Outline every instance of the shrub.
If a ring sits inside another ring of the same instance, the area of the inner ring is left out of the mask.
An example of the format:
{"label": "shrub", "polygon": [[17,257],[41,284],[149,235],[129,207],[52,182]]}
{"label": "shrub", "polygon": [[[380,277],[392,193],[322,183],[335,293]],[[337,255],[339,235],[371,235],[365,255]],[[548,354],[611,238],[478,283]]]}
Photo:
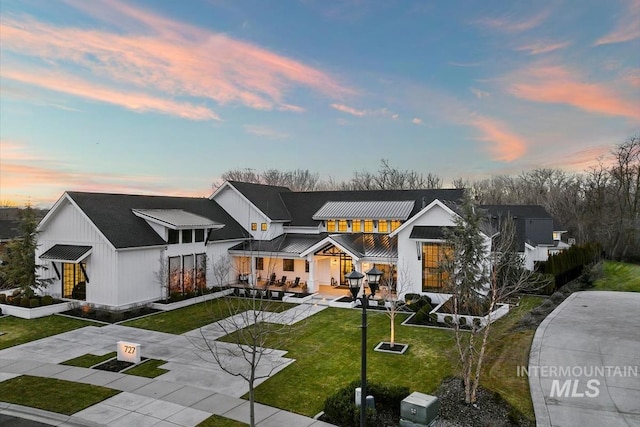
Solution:
{"label": "shrub", "polygon": [[19,304],[21,307],[28,308],[30,307],[30,300],[28,297],[24,296],[18,301],[20,301]]}
{"label": "shrub", "polygon": [[[409,388],[400,386],[387,386],[375,383],[367,383],[367,394],[374,396],[376,410],[367,409],[367,425],[382,425],[381,419],[391,415],[395,420],[399,420],[400,410],[400,403],[409,393]],[[328,421],[334,424],[347,427],[359,425],[360,408],[355,403],[355,388],[360,387],[360,381],[354,381],[345,387],[339,390],[325,400],[324,411]]]}
{"label": "shrub", "polygon": [[418,312],[415,315],[413,319],[414,323],[421,324],[428,324],[429,322],[430,316],[430,312],[432,309],[431,305],[427,304],[423,306],[422,306]]}
{"label": "shrub", "polygon": [[444,317],[444,323],[448,325],[452,325],[453,321],[453,317],[449,315],[448,315]]}
{"label": "shrub", "polygon": [[430,306],[429,311],[432,309],[431,304],[431,299],[427,296],[418,296],[420,297],[416,299],[411,302],[412,303],[407,304],[407,308],[412,311],[415,312],[419,312],[423,307],[428,306]]}
{"label": "shrub", "polygon": [[438,321],[438,317],[437,313],[430,313],[429,316],[430,321],[433,323],[437,323]]}
{"label": "shrub", "polygon": [[473,325],[475,329],[480,329],[482,325],[481,319],[477,318],[474,318],[473,321]]}
{"label": "shrub", "polygon": [[412,302],[416,301],[422,297],[418,294],[414,293],[406,293],[404,297],[407,304],[411,304]]}
{"label": "shrub", "polygon": [[0,303],[2,304],[6,303],[7,298],[5,294],[1,293],[3,294],[0,294]]}
{"label": "shrub", "polygon": [[459,317],[458,321],[460,326],[462,327],[467,325],[467,318],[465,317]]}
{"label": "shrub", "polygon": [[29,300],[29,304],[30,308],[40,307],[40,302],[39,298],[32,298]]}
{"label": "shrub", "polygon": [[41,305],[46,306],[53,304],[53,297],[49,295],[44,295],[46,296],[43,296],[41,301]]}

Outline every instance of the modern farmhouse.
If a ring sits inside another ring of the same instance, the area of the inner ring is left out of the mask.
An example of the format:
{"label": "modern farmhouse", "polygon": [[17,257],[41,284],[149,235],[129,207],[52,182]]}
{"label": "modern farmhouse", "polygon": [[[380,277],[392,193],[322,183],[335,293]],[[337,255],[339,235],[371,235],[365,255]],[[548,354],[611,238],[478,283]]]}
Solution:
{"label": "modern farmhouse", "polygon": [[[36,253],[37,261],[45,265],[52,282],[45,292],[66,299],[82,300],[93,304],[119,309],[160,299],[165,291],[160,283],[164,274],[170,292],[182,292],[217,285],[221,262],[230,265],[224,283],[251,286],[279,284],[316,293],[324,286],[344,286],[344,275],[352,270],[365,271],[375,265],[392,284],[401,268],[406,285],[402,291],[427,294],[440,301],[443,282],[437,267],[444,250],[444,228],[454,225],[463,191],[458,189],[296,192],[284,187],[227,181],[208,198],[194,198],[72,192],[65,192],[39,225],[39,246]],[[541,206],[486,206],[490,223],[510,214],[515,220],[520,250],[528,268],[566,246],[561,240],[562,230]],[[485,237],[490,245],[494,227],[488,226]]]}

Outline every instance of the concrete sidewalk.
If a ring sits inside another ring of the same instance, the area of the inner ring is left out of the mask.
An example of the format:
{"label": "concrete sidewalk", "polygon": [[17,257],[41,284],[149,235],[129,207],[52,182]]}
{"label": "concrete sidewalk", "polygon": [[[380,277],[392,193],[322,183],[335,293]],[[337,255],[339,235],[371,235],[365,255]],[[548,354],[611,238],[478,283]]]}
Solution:
{"label": "concrete sidewalk", "polygon": [[[248,423],[249,417],[249,402],[239,397],[248,392],[248,385],[243,379],[226,373],[215,364],[209,351],[202,348],[199,341],[204,339],[199,329],[180,335],[175,335],[117,325],[109,325],[102,327],[90,326],[5,349],[0,351],[0,382],[23,374],[103,386],[121,391],[121,393],[70,416],[61,415],[22,406],[3,403],[0,395],[0,414],[30,419],[55,425],[75,426],[79,425],[138,426],[175,426],[193,427],[213,414]],[[160,367],[169,371],[153,379],[119,373],[62,365],[58,363],[86,354],[104,355],[115,350],[115,343],[121,340],[140,343],[142,356],[168,361]],[[281,426],[331,426],[329,424],[293,413],[256,403],[255,414],[257,424],[262,427]],[[327,307],[296,308],[272,315],[271,321],[293,324]],[[286,351],[274,350],[264,356],[257,368],[270,370],[275,366],[273,375],[295,361],[285,357]],[[208,340],[219,338],[219,325],[214,324],[201,328]],[[257,387],[266,378],[256,382]],[[217,343],[222,346],[231,344]]]}
{"label": "concrete sidewalk", "polygon": [[573,293],[543,321],[536,331],[532,345],[529,362],[529,380],[537,426],[621,427],[640,426],[640,293],[594,291]]}

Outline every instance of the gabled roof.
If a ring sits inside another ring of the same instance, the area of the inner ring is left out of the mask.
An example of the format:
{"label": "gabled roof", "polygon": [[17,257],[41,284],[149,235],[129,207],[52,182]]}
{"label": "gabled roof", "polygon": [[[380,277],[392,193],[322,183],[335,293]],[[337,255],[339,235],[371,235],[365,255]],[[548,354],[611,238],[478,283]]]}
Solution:
{"label": "gabled roof", "polygon": [[291,216],[290,226],[317,226],[318,221],[313,219],[313,215],[327,202],[356,201],[376,201],[380,202],[393,201],[415,201],[409,217],[415,215],[422,207],[427,205],[436,199],[447,200],[458,200],[462,198],[464,189],[431,189],[429,190],[380,190],[358,191],[326,191],[304,192],[284,192],[279,195]]}
{"label": "gabled roof", "polygon": [[230,184],[251,202],[271,220],[280,221],[286,221],[290,220],[291,216],[281,198],[281,194],[292,192],[289,188],[281,186],[275,186],[234,181],[227,181]]}
{"label": "gabled roof", "polygon": [[67,192],[68,197],[78,206],[95,226],[116,249],[162,245],[167,244],[151,227],[144,219],[135,215],[133,210],[165,209],[180,209],[207,219],[216,223],[222,223],[226,227],[210,232],[209,241],[247,238],[251,236],[225,211],[215,201],[204,198],[135,195],[76,192]]}
{"label": "gabled roof", "polygon": [[327,233],[315,234],[298,234],[293,233],[289,234],[284,234],[268,241],[255,240],[243,242],[229,249],[231,251],[253,252],[277,254],[293,254],[298,255],[300,254],[326,237]]}
{"label": "gabled roof", "polygon": [[402,201],[395,201],[327,201],[313,216],[313,220],[346,219],[389,219],[406,220],[413,209],[415,202],[414,200]]}
{"label": "gabled roof", "polygon": [[437,240],[446,240],[445,229],[450,229],[453,227],[435,226],[413,226],[410,236],[411,239]]}
{"label": "gabled roof", "polygon": [[500,222],[510,216],[514,221],[516,242],[519,251],[524,251],[525,243],[535,247],[539,245],[554,245],[553,235],[553,231],[557,231],[555,222],[552,216],[547,212],[545,208],[539,205],[483,205],[479,208],[486,210],[492,226],[496,229],[500,229]]}
{"label": "gabled roof", "polygon": [[397,237],[391,237],[387,234],[357,233],[352,233],[348,234],[332,234],[327,236],[301,253],[302,257],[314,252],[320,251],[332,245],[337,247],[346,252],[357,260],[364,258],[381,258],[386,260],[391,259],[397,259]]}

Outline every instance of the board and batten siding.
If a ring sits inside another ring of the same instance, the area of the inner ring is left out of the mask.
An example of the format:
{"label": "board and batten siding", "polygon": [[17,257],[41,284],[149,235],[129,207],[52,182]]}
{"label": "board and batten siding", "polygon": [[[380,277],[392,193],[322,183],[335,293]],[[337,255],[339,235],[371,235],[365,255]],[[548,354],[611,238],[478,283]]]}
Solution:
{"label": "board and batten siding", "polygon": [[162,297],[162,291],[161,286],[157,279],[156,274],[160,267],[160,256],[162,252],[162,248],[154,247],[152,248],[139,248],[127,250],[121,250],[117,251],[117,262],[118,276],[115,299],[110,305],[116,306],[120,308],[136,304],[141,304],[157,300]]}
{"label": "board and batten siding", "polygon": [[[273,223],[234,189],[227,185],[215,195],[214,200],[257,240],[269,240],[274,238],[283,233],[283,225],[280,223]],[[267,222],[267,231],[261,231],[261,224]],[[257,223],[257,230],[251,230],[251,223]]]}
{"label": "board and batten siding", "polygon": [[411,283],[412,289],[404,291],[406,293],[422,293],[422,260],[418,258],[418,253],[417,240],[409,239],[413,226],[450,226],[454,225],[454,216],[439,205],[434,205],[427,211],[423,213],[419,213],[420,217],[398,233],[398,271],[406,271],[408,275],[408,283]]}
{"label": "board and batten siding", "polygon": [[62,293],[62,280],[57,278],[50,262],[44,262],[39,259],[40,255],[56,244],[85,245],[92,247],[92,253],[85,259],[87,275],[89,279],[86,288],[87,302],[98,304],[109,304],[115,300],[117,279],[117,257],[115,251],[95,227],[76,206],[71,204],[68,200],[63,200],[54,214],[40,231],[38,238],[38,246],[36,250],[36,261],[48,267],[44,277],[50,277],[54,279],[44,292],[59,297]]}

